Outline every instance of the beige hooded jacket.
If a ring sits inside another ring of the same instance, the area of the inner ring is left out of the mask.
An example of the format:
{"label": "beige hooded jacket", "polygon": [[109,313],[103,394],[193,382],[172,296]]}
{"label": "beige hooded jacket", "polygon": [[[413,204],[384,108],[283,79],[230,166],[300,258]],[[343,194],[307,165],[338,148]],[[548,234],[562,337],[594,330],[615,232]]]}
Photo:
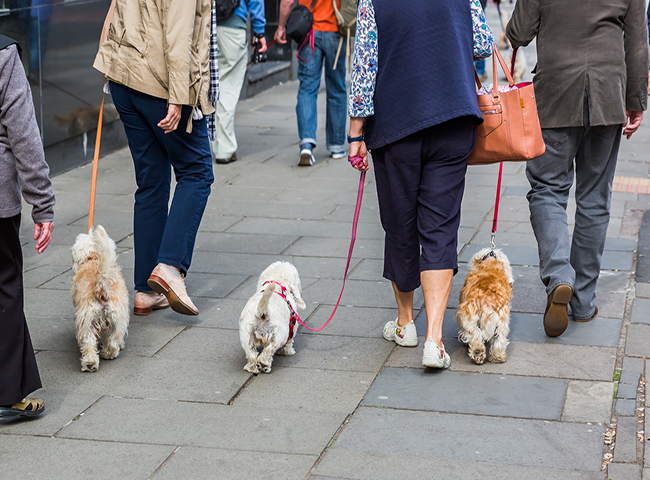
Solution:
{"label": "beige hooded jacket", "polygon": [[211,0],[113,0],[107,19],[108,26],[107,39],[101,44],[93,66],[111,79],[137,91],[167,100],[171,104],[199,106],[204,114],[214,113],[214,109],[208,100]]}

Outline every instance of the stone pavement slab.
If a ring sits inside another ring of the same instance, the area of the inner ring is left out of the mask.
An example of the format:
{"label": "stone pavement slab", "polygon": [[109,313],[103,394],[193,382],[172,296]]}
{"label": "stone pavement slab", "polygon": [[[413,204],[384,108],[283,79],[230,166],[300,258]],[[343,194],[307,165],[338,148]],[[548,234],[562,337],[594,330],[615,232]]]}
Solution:
{"label": "stone pavement slab", "polygon": [[62,479],[71,480],[86,480],[90,478],[149,478],[159,466],[174,450],[172,446],[156,445],[146,445],[51,438],[12,436],[0,436],[0,451],[2,451],[2,477],[8,479],[28,478],[38,480]]}
{"label": "stone pavement slab", "polygon": [[627,342],[626,340],[625,354],[630,356],[645,357],[650,357],[650,325],[630,324],[628,327]]}
{"label": "stone pavement slab", "polygon": [[[611,381],[616,358],[616,350],[612,348],[602,348],[583,346],[513,342],[507,348],[508,357],[505,363],[493,363],[487,362],[482,365],[475,364],[467,354],[467,347],[456,339],[444,339],[445,347],[452,360],[451,370],[456,371],[482,373],[492,373],[500,375],[519,375],[607,381]],[[386,362],[386,366],[422,369],[421,363],[424,338],[420,337],[419,345],[415,348],[396,347]]]}
{"label": "stone pavement slab", "polygon": [[609,480],[641,480],[641,466],[637,464],[613,463],[608,465],[608,476]]}
{"label": "stone pavement slab", "polygon": [[616,433],[616,443],[614,451],[614,462],[637,462],[637,434],[637,422],[635,417],[619,417]]}
{"label": "stone pavement slab", "polygon": [[227,449],[180,447],[158,472],[153,476],[153,480],[206,479],[212,479],[221,478],[231,480],[245,480],[263,478],[269,480],[303,480],[318,457],[314,455],[300,455],[274,454],[263,452],[240,451]]}
{"label": "stone pavement slab", "polygon": [[[356,454],[375,453],[376,467],[391,468],[389,458],[378,458],[393,455],[403,458],[401,465],[408,464],[407,458],[420,457],[436,460],[452,460],[466,462],[481,462],[512,466],[521,466],[576,471],[600,472],[603,426],[536,420],[387,409],[362,407],[355,414],[329,451],[325,458],[332,452],[342,451]],[[315,473],[328,474],[326,470],[318,468]]]}
{"label": "stone pavement slab", "polygon": [[[252,409],[245,407],[189,402],[162,400],[104,397],[82,417],[65,428],[58,436],[62,438],[94,439],[112,442],[128,442],[217,448],[290,454],[319,455],[346,417],[348,412],[322,412],[305,408],[289,408],[285,405],[271,405]],[[191,428],[187,427],[191,418]]]}
{"label": "stone pavement slab", "polygon": [[589,423],[608,423],[611,417],[612,402],[614,391],[614,382],[598,382],[570,381],[568,387],[565,404],[562,414],[562,421]]}
{"label": "stone pavement slab", "polygon": [[650,324],[650,299],[640,298],[635,298],[633,304],[630,322],[635,323]]}
{"label": "stone pavement slab", "polygon": [[452,480],[475,480],[480,478],[506,480],[538,480],[542,479],[565,480],[575,480],[577,476],[582,480],[604,480],[601,472],[543,467],[512,465],[488,461],[479,462],[472,459],[476,452],[471,452],[467,459],[455,458],[433,458],[405,453],[395,454],[389,452],[379,453],[368,451],[347,450],[334,448],[330,449],[314,470],[318,475],[311,476],[308,480],[376,480],[417,479],[442,478]]}
{"label": "stone pavement slab", "polygon": [[[463,413],[554,420],[560,419],[568,382],[559,379],[526,377],[522,376],[495,376],[461,372],[386,368],[381,372],[363,400],[362,405],[369,406],[397,408],[413,410]],[[448,392],[454,392],[453,398]]]}

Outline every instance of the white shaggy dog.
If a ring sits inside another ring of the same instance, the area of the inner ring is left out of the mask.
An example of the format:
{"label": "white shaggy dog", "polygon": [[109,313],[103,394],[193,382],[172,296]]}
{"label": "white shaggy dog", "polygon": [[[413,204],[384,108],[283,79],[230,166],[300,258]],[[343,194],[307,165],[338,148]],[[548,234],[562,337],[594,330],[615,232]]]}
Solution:
{"label": "white shaggy dog", "polygon": [[293,345],[293,336],[289,335],[291,330],[295,334],[297,327],[290,324],[295,323],[296,308],[303,310],[307,307],[302,298],[302,291],[300,279],[297,270],[290,262],[275,262],[265,269],[260,276],[257,285],[257,292],[250,298],[242,311],[239,322],[240,328],[240,341],[246,355],[247,363],[243,369],[256,374],[260,372],[270,373],[274,354],[287,355],[296,354]]}
{"label": "white shaggy dog", "polygon": [[468,345],[468,354],[475,363],[482,364],[486,357],[486,342],[491,349],[487,361],[500,363],[506,361],[506,348],[509,343],[508,339],[510,314],[510,301],[512,297],[512,287],[514,280],[511,266],[506,256],[498,249],[493,251],[489,248],[485,248],[474,255],[469,265],[469,271],[461,290],[456,318],[459,333],[458,338],[464,343]]}
{"label": "white shaggy dog", "polygon": [[[81,371],[97,372],[99,365],[99,356],[105,359],[113,359],[119,355],[120,350],[124,348],[129,320],[128,302],[129,298],[125,283],[117,264],[116,245],[102,226],[97,226],[88,234],[79,234],[71,250],[73,259],[72,296],[77,340],[81,353]],[[103,341],[101,351],[98,353],[98,343],[101,336]]]}

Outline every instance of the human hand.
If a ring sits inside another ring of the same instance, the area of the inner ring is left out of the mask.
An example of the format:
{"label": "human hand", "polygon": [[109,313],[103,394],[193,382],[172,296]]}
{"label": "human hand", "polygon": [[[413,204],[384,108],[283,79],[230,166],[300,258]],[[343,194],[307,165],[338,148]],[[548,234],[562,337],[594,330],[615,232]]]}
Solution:
{"label": "human hand", "polygon": [[362,172],[368,171],[369,167],[367,156],[367,148],[365,141],[353,142],[350,145],[350,149],[349,156],[353,157],[357,156],[363,158],[363,165],[359,166],[352,165],[354,166],[352,167]]}
{"label": "human hand", "polygon": [[34,233],[34,240],[37,240],[36,249],[39,254],[44,252],[48,245],[50,244],[54,227],[54,222],[44,222],[42,223],[36,223]]}
{"label": "human hand", "polygon": [[624,125],[623,135],[629,140],[633,134],[637,131],[641,124],[643,117],[643,111],[635,111],[626,109],[626,121]]}
{"label": "human hand", "polygon": [[266,52],[268,48],[266,38],[263,36],[259,38],[259,40],[260,46],[258,51],[259,53],[263,53]]}
{"label": "human hand", "polygon": [[278,26],[275,33],[274,38],[274,40],[278,43],[282,44],[286,44],[287,43],[286,36],[286,30],[284,26]]}
{"label": "human hand", "polygon": [[156,125],[163,129],[165,134],[172,132],[177,129],[181,116],[181,105],[173,104],[169,104],[167,116]]}

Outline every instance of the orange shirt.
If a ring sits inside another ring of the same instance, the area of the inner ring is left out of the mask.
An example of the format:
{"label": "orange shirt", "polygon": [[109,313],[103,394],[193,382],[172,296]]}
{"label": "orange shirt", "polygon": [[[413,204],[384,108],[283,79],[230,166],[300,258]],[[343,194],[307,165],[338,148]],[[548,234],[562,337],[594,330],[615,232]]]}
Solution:
{"label": "orange shirt", "polygon": [[[333,4],[332,0],[316,0],[312,13],[314,18],[314,22],[313,26],[315,31],[338,32],[338,27],[334,13]],[[299,0],[299,3],[309,8],[311,4],[312,0]],[[338,7],[340,8],[340,0],[337,0]]]}

